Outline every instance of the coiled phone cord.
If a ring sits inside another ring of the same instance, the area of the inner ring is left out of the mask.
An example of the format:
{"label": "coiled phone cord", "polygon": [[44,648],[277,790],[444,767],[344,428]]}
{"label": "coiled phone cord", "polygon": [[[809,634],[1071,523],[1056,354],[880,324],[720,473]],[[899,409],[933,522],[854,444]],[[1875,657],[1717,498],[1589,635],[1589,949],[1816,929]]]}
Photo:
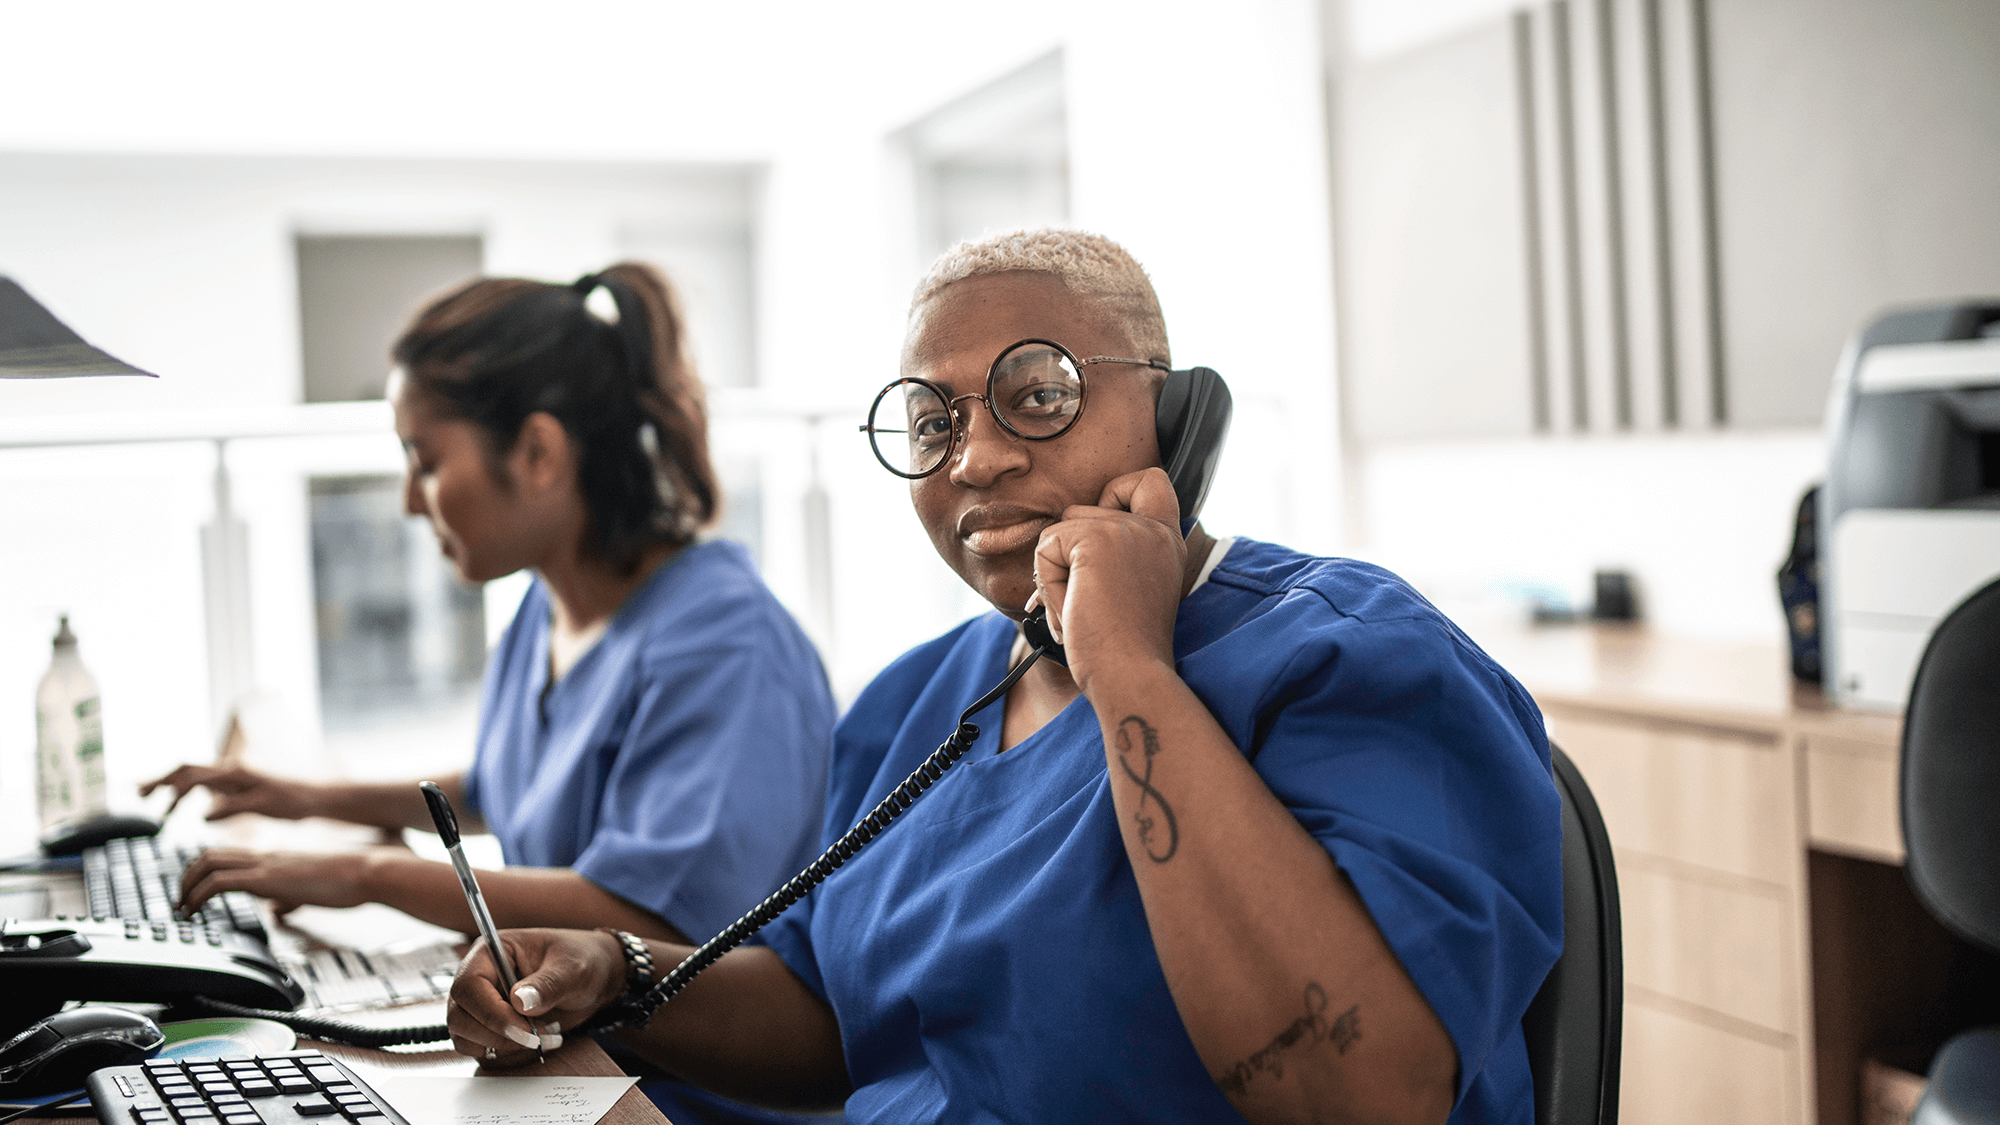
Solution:
{"label": "coiled phone cord", "polygon": [[1006,693],[1043,655],[1055,649],[1053,643],[1033,648],[1000,683],[962,712],[955,730],[942,745],[844,835],[772,895],[691,954],[646,993],[627,995],[600,1010],[580,1028],[586,1032],[645,1026],[656,1011],[686,987],[698,974],[779,916],[787,908],[811,891],[889,826],[969,750],[978,737],[981,729],[967,720]]}
{"label": "coiled phone cord", "polygon": [[444,1041],[449,1038],[448,1028],[443,1024],[404,1028],[372,1028],[335,1020],[300,1015],[290,1012],[252,1008],[203,996],[190,997],[193,1004],[216,1015],[269,1020],[283,1024],[298,1034],[330,1043],[370,1049]]}

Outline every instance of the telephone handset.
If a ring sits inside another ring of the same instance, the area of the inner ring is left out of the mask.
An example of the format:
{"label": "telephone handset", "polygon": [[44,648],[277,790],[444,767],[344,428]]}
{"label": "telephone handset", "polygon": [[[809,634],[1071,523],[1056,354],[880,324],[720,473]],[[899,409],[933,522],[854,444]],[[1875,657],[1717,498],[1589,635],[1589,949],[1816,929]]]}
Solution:
{"label": "telephone handset", "polygon": [[[1156,428],[1162,464],[1174,487],[1179,504],[1182,535],[1189,533],[1207,496],[1233,414],[1233,399],[1223,379],[1211,368],[1197,367],[1168,373],[1156,411]],[[1066,655],[1048,628],[1046,607],[1038,607],[1020,624],[1024,636],[1039,653],[1067,666]]]}
{"label": "telephone handset", "polygon": [[1233,412],[1232,396],[1222,378],[1211,368],[1199,367],[1168,373],[1156,411],[1156,428],[1162,464],[1176,490],[1185,535],[1203,506],[1224,445]]}

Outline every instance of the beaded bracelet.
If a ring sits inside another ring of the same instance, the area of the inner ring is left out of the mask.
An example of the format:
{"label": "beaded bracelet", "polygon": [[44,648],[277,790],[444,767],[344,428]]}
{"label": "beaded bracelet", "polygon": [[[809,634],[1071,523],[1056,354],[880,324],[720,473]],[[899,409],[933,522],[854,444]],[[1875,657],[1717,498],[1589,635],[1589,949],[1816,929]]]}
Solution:
{"label": "beaded bracelet", "polygon": [[627,993],[600,1012],[590,1023],[593,1030],[615,1030],[626,1027],[645,1027],[651,1015],[639,1001],[653,985],[654,962],[650,951],[642,939],[628,932],[608,927],[600,927],[599,931],[616,939],[627,966]]}
{"label": "beaded bracelet", "polygon": [[627,979],[628,991],[642,992],[652,986],[654,978],[654,962],[650,951],[643,940],[629,932],[606,927],[599,932],[607,933],[617,940],[627,965]]}

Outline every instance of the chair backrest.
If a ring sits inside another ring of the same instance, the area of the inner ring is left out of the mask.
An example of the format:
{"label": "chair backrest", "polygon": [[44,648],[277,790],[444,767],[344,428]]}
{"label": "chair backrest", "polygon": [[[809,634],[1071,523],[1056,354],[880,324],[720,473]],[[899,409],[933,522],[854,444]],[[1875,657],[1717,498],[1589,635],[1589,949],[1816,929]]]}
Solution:
{"label": "chair backrest", "polygon": [[1601,1125],[1617,1121],[1622,1021],[1622,935],[1617,882],[1609,840],[1596,802],[1579,771],[1559,748],[1551,744],[1552,769],[1561,800],[1564,927],[1564,949],[1524,1016],[1523,1025],[1535,1090],[1537,1125]]}
{"label": "chair backrest", "polygon": [[2000,953],[2000,807],[2000,580],[1974,593],[1943,619],[1930,639],[1915,675],[1904,719],[1900,789],[1907,876],[1921,902],[1943,925],[1974,944]]}

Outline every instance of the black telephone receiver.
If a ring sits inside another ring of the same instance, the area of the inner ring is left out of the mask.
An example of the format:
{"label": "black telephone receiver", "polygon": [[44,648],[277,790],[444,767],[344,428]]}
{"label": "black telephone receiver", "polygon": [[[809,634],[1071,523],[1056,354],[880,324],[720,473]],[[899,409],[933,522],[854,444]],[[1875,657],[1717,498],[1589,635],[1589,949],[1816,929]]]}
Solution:
{"label": "black telephone receiver", "polygon": [[[1174,487],[1179,504],[1183,535],[1190,531],[1208,494],[1233,414],[1233,399],[1223,379],[1211,368],[1197,367],[1168,373],[1156,411],[1156,428],[1162,464]],[[1066,666],[1066,655],[1048,628],[1046,607],[1039,607],[1022,622],[1022,631],[1027,640],[1044,655]]]}
{"label": "black telephone receiver", "polygon": [[1175,489],[1185,530],[1191,527],[1206,499],[1221,454],[1233,414],[1233,399],[1223,379],[1211,368],[1197,367],[1186,370],[1170,372],[1163,386],[1156,412],[1156,428],[1162,464]]}

